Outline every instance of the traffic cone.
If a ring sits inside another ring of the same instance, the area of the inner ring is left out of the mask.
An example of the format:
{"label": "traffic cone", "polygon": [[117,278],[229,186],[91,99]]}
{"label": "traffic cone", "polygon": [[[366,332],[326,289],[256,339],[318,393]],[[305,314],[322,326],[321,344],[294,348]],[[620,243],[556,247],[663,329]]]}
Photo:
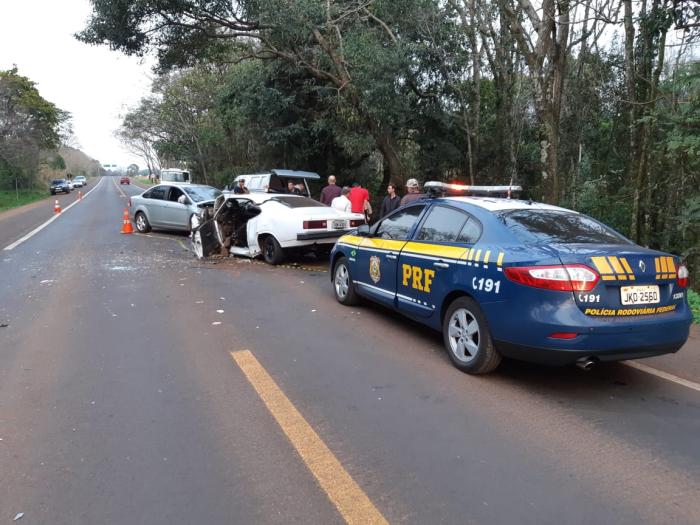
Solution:
{"label": "traffic cone", "polygon": [[81,201],[83,197],[82,192],[83,191],[79,191],[78,194],[78,200]]}
{"label": "traffic cone", "polygon": [[54,210],[54,214],[60,214],[61,212],[61,208],[58,199],[55,200]]}
{"label": "traffic cone", "polygon": [[132,234],[133,232],[133,228],[131,222],[129,218],[129,214],[128,209],[124,209],[123,219],[123,223],[121,231],[122,234]]}

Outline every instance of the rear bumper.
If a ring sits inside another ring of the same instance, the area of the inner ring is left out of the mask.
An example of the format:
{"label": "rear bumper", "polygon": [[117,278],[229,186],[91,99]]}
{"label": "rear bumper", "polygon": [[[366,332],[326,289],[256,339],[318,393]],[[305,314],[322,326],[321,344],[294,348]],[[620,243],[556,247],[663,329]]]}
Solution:
{"label": "rear bumper", "polygon": [[348,233],[354,229],[344,229],[342,230],[336,230],[328,231],[326,230],[318,232],[301,233],[297,234],[296,240],[300,241],[310,240],[327,239],[336,239]]}
{"label": "rear bumper", "polygon": [[560,347],[554,348],[529,347],[521,346],[513,343],[494,341],[495,346],[502,355],[509,358],[553,366],[563,366],[571,364],[582,358],[593,357],[602,362],[607,362],[650,357],[677,352],[686,342],[687,338],[674,342],[646,346],[642,347],[638,346],[602,349],[593,348],[584,350],[575,348],[564,348]]}

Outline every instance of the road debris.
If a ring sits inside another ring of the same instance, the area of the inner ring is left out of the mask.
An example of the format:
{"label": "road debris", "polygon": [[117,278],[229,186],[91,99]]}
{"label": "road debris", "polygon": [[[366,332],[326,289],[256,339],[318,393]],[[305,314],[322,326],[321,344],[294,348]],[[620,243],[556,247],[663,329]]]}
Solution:
{"label": "road debris", "polygon": [[48,279],[40,281],[40,284],[49,284],[55,282],[55,281],[51,279]]}
{"label": "road debris", "polygon": [[223,323],[219,321],[215,321],[217,322],[212,322],[212,325],[217,326],[217,325],[221,325]]}
{"label": "road debris", "polygon": [[0,328],[4,328],[9,326],[9,323],[0,323]]}
{"label": "road debris", "polygon": [[24,513],[22,512],[18,513],[17,513],[14,518],[13,521],[17,521],[23,517],[24,515]]}
{"label": "road debris", "polygon": [[218,312],[216,313],[223,314],[224,312],[224,310],[220,309],[219,309],[215,311]]}

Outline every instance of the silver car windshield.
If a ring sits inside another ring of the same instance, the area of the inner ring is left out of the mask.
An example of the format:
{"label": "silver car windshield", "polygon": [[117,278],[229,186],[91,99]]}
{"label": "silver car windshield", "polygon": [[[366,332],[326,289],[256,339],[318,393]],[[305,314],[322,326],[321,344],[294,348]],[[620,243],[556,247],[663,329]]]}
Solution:
{"label": "silver car windshield", "polygon": [[221,191],[215,188],[211,187],[203,187],[184,187],[182,188],[187,194],[194,202],[201,202],[205,201],[214,200],[223,193]]}

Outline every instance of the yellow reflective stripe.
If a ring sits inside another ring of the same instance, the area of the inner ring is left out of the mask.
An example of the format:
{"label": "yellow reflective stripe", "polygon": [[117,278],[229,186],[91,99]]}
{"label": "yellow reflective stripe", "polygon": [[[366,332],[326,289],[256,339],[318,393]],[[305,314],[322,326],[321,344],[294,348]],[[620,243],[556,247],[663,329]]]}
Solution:
{"label": "yellow reflective stripe", "polygon": [[[657,257],[654,259],[655,263],[655,271],[658,275],[661,272],[659,258]],[[657,278],[659,278],[658,276],[657,274]]]}
{"label": "yellow reflective stripe", "polygon": [[635,280],[635,276],[634,273],[626,259],[627,258],[620,258],[620,261],[625,270],[628,274],[629,281],[630,280]]}
{"label": "yellow reflective stripe", "polygon": [[341,237],[340,237],[339,241],[344,243],[358,245],[365,239],[362,237],[355,236],[349,235],[345,235]]}
{"label": "yellow reflective stripe", "polygon": [[490,261],[489,260],[491,252],[490,250],[487,250],[484,256],[483,263],[486,264]]}
{"label": "yellow reflective stripe", "polygon": [[416,242],[407,242],[403,249],[403,253],[413,253],[417,254],[458,259],[462,258],[468,250],[465,247],[440,245]]}
{"label": "yellow reflective stripe", "polygon": [[366,238],[361,242],[361,247],[366,248],[378,249],[383,250],[391,250],[400,251],[406,243],[406,241],[400,240],[396,240],[373,238]]}
{"label": "yellow reflective stripe", "polygon": [[472,261],[474,253],[474,248],[470,248],[468,252],[467,259],[468,261]]}
{"label": "yellow reflective stripe", "polygon": [[601,274],[612,274],[613,272],[605,257],[601,256],[594,257],[590,257],[593,263]]}
{"label": "yellow reflective stripe", "polygon": [[616,274],[625,274],[624,270],[617,257],[613,256],[608,256],[608,260],[611,264]]}
{"label": "yellow reflective stripe", "polygon": [[613,275],[602,275],[602,280],[607,280],[605,281],[614,280],[617,278]]}
{"label": "yellow reflective stripe", "polygon": [[668,272],[667,263],[667,258],[665,257],[661,257],[660,260],[661,267],[661,271],[662,273],[666,273]]}
{"label": "yellow reflective stripe", "polygon": [[474,259],[475,262],[479,262],[482,249],[478,249],[476,253],[476,255]]}
{"label": "yellow reflective stripe", "polygon": [[668,271],[671,272],[675,273],[676,271],[676,269],[673,258],[671,257],[667,257]]}
{"label": "yellow reflective stripe", "polygon": [[503,265],[502,264],[504,257],[504,252],[500,252],[497,260],[497,264],[499,267]]}

